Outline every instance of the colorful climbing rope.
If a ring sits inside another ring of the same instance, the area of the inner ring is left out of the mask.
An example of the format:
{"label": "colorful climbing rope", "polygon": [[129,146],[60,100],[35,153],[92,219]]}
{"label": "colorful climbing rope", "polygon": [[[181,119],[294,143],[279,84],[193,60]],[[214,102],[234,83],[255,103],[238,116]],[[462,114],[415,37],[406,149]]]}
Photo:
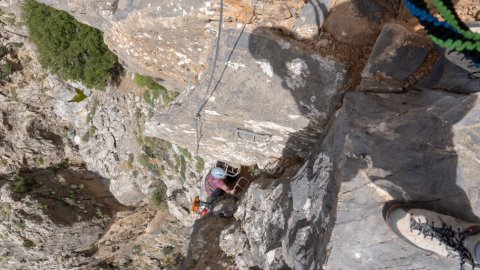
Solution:
{"label": "colorful climbing rope", "polygon": [[434,5],[443,19],[441,22],[437,17],[433,16],[426,3],[424,0],[405,0],[405,4],[413,16],[417,17],[421,25],[424,26],[428,34],[434,43],[448,50],[455,51],[464,55],[466,59],[470,60],[475,67],[480,68],[480,34],[472,32],[464,22],[459,17],[454,8],[454,6],[451,0],[433,0]]}

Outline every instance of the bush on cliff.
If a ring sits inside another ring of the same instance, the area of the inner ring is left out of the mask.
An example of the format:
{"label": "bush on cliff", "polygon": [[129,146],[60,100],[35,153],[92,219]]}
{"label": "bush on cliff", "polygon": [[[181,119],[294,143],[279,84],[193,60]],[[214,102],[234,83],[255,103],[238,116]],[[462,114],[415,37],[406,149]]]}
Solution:
{"label": "bush on cliff", "polygon": [[75,20],[72,16],[65,12],[57,10],[33,0],[25,0],[23,7],[23,18],[29,30],[29,38],[37,45],[40,56],[39,59],[41,64],[52,72],[58,74],[61,78],[74,80],[82,82],[86,87],[104,88],[111,79],[117,65],[117,57],[112,53],[108,49],[103,42],[103,35],[99,30],[83,24]]}
{"label": "bush on cliff", "polygon": [[163,105],[167,105],[175,99],[180,93],[174,91],[170,91],[166,89],[161,85],[155,82],[152,78],[145,76],[136,73],[134,79],[135,83],[140,87],[144,89],[143,95],[144,101],[152,107],[156,106],[155,105],[155,101],[160,97]]}

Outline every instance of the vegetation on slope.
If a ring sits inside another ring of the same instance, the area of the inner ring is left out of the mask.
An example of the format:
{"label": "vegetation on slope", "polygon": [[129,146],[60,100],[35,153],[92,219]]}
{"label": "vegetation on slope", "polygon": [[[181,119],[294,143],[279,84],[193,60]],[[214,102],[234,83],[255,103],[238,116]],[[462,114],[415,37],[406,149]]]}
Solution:
{"label": "vegetation on slope", "polygon": [[167,105],[175,99],[180,93],[173,91],[169,91],[159,84],[155,82],[152,78],[138,74],[135,74],[134,80],[137,85],[143,89],[143,95],[144,101],[152,107],[155,107],[155,102],[160,96],[163,105]]}
{"label": "vegetation on slope", "polygon": [[52,72],[57,74],[63,79],[69,79],[82,82],[86,87],[104,88],[111,79],[117,65],[117,57],[111,52],[108,49],[103,42],[103,35],[99,30],[83,24],[77,21],[70,15],[63,11],[56,10],[46,5],[37,2],[33,0],[25,0],[23,7],[23,18],[29,30],[29,38],[37,45],[40,56],[39,59],[41,64]]}

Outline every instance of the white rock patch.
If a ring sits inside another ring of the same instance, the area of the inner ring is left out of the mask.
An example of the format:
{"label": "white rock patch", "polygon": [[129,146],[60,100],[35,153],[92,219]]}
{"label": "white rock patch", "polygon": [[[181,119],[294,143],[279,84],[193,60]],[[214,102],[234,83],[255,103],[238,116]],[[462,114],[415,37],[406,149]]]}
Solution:
{"label": "white rock patch", "polygon": [[273,77],[273,71],[272,66],[271,66],[269,61],[265,59],[262,59],[258,61],[255,62],[260,65],[260,69],[261,68],[263,73],[270,77]]}
{"label": "white rock patch", "polygon": [[287,62],[286,67],[287,65],[288,72],[287,70],[288,77],[286,78],[286,82],[289,88],[294,89],[301,88],[299,87],[304,87],[306,83],[306,79],[305,78],[309,76],[310,72],[306,63],[304,59],[296,58],[291,61],[292,62]]}

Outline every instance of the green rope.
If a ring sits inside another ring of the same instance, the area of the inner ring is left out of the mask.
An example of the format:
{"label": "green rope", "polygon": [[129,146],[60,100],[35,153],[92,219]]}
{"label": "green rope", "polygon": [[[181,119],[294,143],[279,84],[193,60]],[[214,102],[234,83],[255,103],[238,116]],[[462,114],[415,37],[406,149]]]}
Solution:
{"label": "green rope", "polygon": [[480,40],[480,34],[465,30],[460,27],[459,22],[457,16],[455,16],[450,8],[446,6],[443,0],[433,0],[433,2],[440,14],[446,22],[447,22],[466,38],[476,40]]}
{"label": "green rope", "polygon": [[480,43],[469,41],[454,40],[450,39],[444,40],[437,37],[433,35],[429,35],[432,40],[433,41],[440,46],[443,47],[458,51],[462,51],[466,49],[468,50],[480,52]]}

